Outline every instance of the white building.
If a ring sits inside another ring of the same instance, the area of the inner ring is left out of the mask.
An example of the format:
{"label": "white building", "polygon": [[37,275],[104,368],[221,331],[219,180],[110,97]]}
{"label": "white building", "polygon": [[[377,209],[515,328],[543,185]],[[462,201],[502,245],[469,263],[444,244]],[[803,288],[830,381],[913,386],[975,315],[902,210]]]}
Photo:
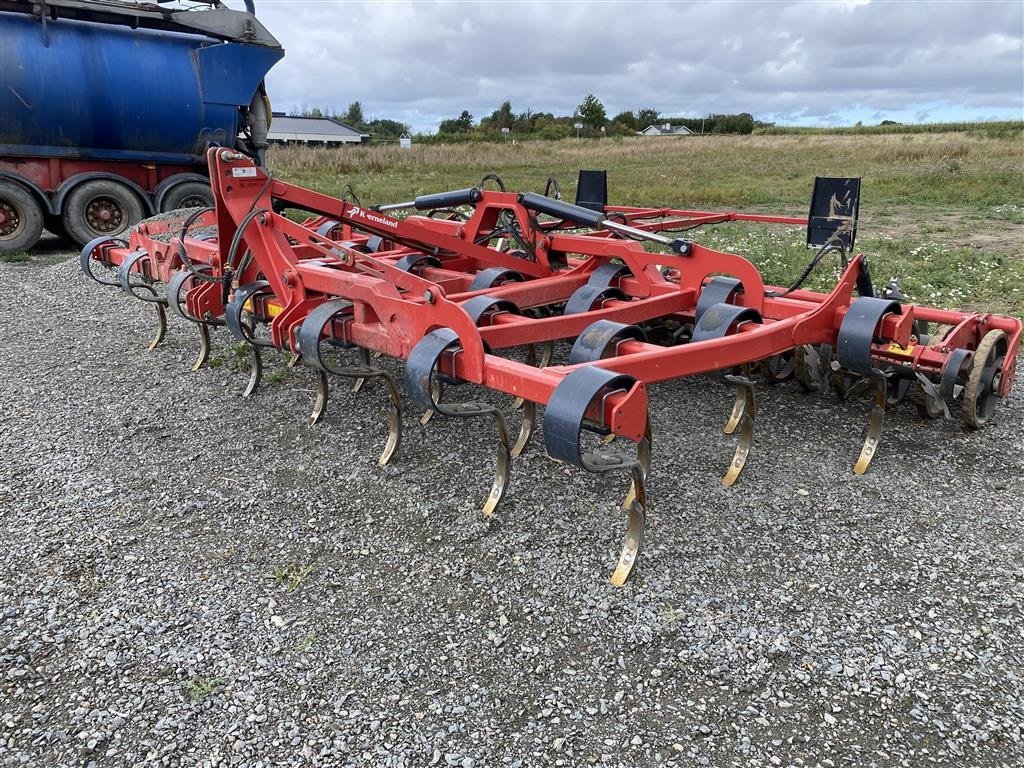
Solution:
{"label": "white building", "polygon": [[308,117],[296,117],[274,114],[267,139],[271,143],[290,144],[294,143],[324,145],[358,144],[368,142],[370,138],[369,134],[363,133],[352,127],[332,119]]}
{"label": "white building", "polygon": [[651,125],[642,131],[637,131],[638,135],[647,136],[671,136],[690,135],[694,132],[684,126],[673,126],[668,123],[660,125]]}

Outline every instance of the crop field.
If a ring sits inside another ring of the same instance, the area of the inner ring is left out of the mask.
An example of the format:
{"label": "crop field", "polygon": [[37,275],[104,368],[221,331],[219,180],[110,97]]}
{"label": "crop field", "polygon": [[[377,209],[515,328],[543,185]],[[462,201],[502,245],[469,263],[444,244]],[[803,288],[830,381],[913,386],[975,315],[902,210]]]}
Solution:
{"label": "crop field", "polygon": [[[847,135],[721,136],[416,146],[410,149],[387,146],[334,149],[312,148],[274,148],[269,163],[277,177],[335,195],[342,195],[349,184],[364,204],[395,202],[420,194],[475,185],[486,173],[500,173],[510,190],[542,191],[549,175],[559,179],[565,199],[574,199],[576,172],[583,167],[608,170],[610,203],[806,215],[814,176],[860,176],[863,180],[857,250],[870,256],[876,283],[898,274],[910,299],[943,306],[1021,314],[1024,310],[1024,143],[1021,130],[993,133],[972,132]],[[800,228],[734,224],[691,233],[703,244],[744,254],[758,265],[769,282],[784,284],[796,278],[809,258]],[[835,270],[820,267],[807,286],[824,290],[835,279]]]}

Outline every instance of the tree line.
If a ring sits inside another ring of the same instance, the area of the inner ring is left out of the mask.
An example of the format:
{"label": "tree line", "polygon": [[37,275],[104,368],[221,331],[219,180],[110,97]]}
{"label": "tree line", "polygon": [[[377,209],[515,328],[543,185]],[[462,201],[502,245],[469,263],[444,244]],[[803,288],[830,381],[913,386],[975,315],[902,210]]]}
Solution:
{"label": "tree line", "polygon": [[[550,112],[535,112],[529,109],[517,114],[509,101],[505,101],[491,113],[478,119],[466,109],[458,116],[441,121],[436,134],[417,135],[417,141],[452,141],[501,140],[509,135],[517,139],[558,139],[572,137],[620,136],[633,135],[653,125],[685,126],[695,133],[726,134],[750,134],[756,129],[771,128],[774,124],[756,120],[750,113],[728,114],[710,114],[701,118],[664,116],[657,108],[648,106],[633,110],[624,110],[609,118],[603,103],[593,94],[588,94],[571,115],[558,116]],[[355,101],[342,113],[335,113],[316,107],[300,110],[297,116],[335,119],[368,134],[376,141],[390,141],[412,133],[409,124],[387,119],[365,120],[361,102]]]}
{"label": "tree line", "polygon": [[490,114],[477,120],[468,110],[463,110],[459,117],[443,120],[439,125],[437,137],[447,139],[492,139],[507,132],[517,137],[554,139],[572,136],[632,135],[653,125],[660,126],[667,123],[673,126],[684,126],[696,133],[725,134],[751,134],[755,129],[769,127],[774,124],[756,120],[750,113],[728,114],[711,114],[700,118],[664,116],[657,108],[649,106],[633,110],[624,110],[609,118],[604,104],[593,94],[588,94],[571,115],[557,116],[549,112],[534,112],[529,109],[521,113],[515,113],[509,101],[504,102]]}

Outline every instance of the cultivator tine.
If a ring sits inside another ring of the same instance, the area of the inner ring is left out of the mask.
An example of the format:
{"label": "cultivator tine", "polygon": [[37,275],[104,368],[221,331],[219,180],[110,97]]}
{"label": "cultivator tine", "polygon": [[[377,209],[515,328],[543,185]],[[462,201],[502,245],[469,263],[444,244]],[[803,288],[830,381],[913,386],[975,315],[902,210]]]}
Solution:
{"label": "cultivator tine", "polygon": [[397,451],[401,441],[402,425],[402,407],[400,391],[393,377],[384,371],[380,373],[386,384],[389,392],[389,433],[385,447],[378,461],[378,465],[382,467],[388,463]]}
{"label": "cultivator tine", "polygon": [[[361,367],[368,369],[371,368],[370,357],[370,351],[364,348],[360,348],[358,352],[359,360]],[[362,377],[354,379],[351,390],[354,393],[359,393],[366,383],[367,379],[368,378]]]}
{"label": "cultivator tine", "polygon": [[[546,367],[550,362],[553,351],[553,343],[549,341],[538,344],[532,344],[527,345],[527,363],[537,368],[542,369]],[[511,406],[513,410],[517,410],[523,406],[525,400],[521,397],[517,397],[513,401]],[[538,356],[537,347],[540,346],[540,353]]]}
{"label": "cultivator tine", "polygon": [[444,406],[444,410],[439,410],[442,415],[462,417],[484,416],[489,415],[493,417],[498,435],[495,475],[492,486],[481,512],[484,517],[491,517],[501,502],[510,483],[512,451],[506,420],[501,412],[490,406],[477,403],[464,403]]}
{"label": "cultivator tine", "polygon": [[308,421],[309,426],[313,426],[319,422],[324,414],[329,396],[329,385],[326,371],[319,369],[315,369],[316,379],[316,395],[314,405]]}
{"label": "cultivator tine", "polygon": [[[876,452],[884,423],[888,394],[888,375],[874,366],[871,354],[877,330],[887,315],[902,315],[903,309],[898,301],[870,296],[861,295],[852,302],[844,316],[837,337],[837,374],[845,370],[862,376],[862,382],[874,383],[874,400],[862,448],[853,469],[854,473],[860,475],[866,471]],[[850,390],[856,390],[859,385],[854,385]]]}
{"label": "cultivator tine", "polygon": [[248,318],[243,318],[243,313],[247,311],[250,303],[273,295],[266,280],[258,280],[238,286],[225,309],[224,320],[229,330],[235,338],[247,345],[250,362],[250,378],[241,397],[248,398],[257,391],[262,380],[263,366],[261,347],[273,347],[271,342],[257,338],[255,334],[256,318],[254,312],[250,310]]}
{"label": "cultivator tine", "polygon": [[191,367],[191,371],[196,372],[208,361],[211,350],[211,340],[209,330],[209,323],[188,314],[183,304],[182,290],[187,282],[193,281],[193,285],[200,274],[210,272],[211,268],[207,265],[195,265],[190,269],[180,271],[168,282],[166,292],[167,305],[173,313],[198,326],[200,337],[200,348],[196,359]]}
{"label": "cultivator tine", "polygon": [[481,403],[444,404],[435,398],[433,384],[438,361],[447,352],[452,352],[458,349],[458,335],[449,328],[440,328],[425,335],[412,350],[407,360],[404,379],[406,389],[409,395],[421,405],[444,416],[464,418],[471,417],[492,416],[498,435],[498,443],[495,474],[491,489],[481,513],[486,517],[492,516],[502,500],[509,485],[511,470],[512,448],[506,421],[502,413],[494,407]]}
{"label": "cultivator tine", "polygon": [[[154,302],[154,307],[156,311],[156,315],[157,325],[155,334],[147,346],[147,351],[151,351],[162,342],[166,335],[167,325],[166,312],[163,304]],[[157,292],[150,287],[155,296]]]}
{"label": "cultivator tine", "polygon": [[[431,381],[431,397],[434,402],[440,402],[444,392],[443,385],[439,380],[435,379]],[[420,417],[419,421],[421,425],[425,427],[431,420],[436,412],[431,408],[427,408]]]}
{"label": "cultivator tine", "polygon": [[544,435],[546,450],[552,458],[580,466],[592,473],[602,474],[624,469],[630,471],[631,485],[622,505],[628,516],[626,536],[611,579],[614,586],[623,586],[631,573],[641,549],[646,522],[646,480],[651,460],[651,427],[648,419],[634,459],[620,455],[607,455],[582,452],[580,438],[583,430],[593,431],[596,426],[587,421],[587,411],[613,393],[627,391],[634,385],[636,379],[597,367],[582,367],[569,374],[556,388],[550,399],[546,410]]}
{"label": "cultivator tine", "polygon": [[200,349],[196,359],[191,367],[191,371],[195,372],[208,362],[211,351],[211,339],[208,324],[204,323],[198,323],[200,339]]}
{"label": "cultivator tine", "polygon": [[[101,285],[110,286],[119,286],[119,280],[98,276],[93,270],[93,261],[92,254],[99,246],[115,243],[125,248],[129,245],[124,239],[100,236],[87,243],[80,252],[79,261],[82,272],[91,279]],[[103,263],[110,267],[109,262],[103,261]]]}
{"label": "cultivator tine", "polygon": [[371,366],[367,349],[359,349],[360,366],[353,368],[332,366],[324,356],[322,346],[323,339],[329,339],[342,346],[350,346],[347,342],[334,338],[334,322],[352,307],[350,302],[336,299],[323,303],[307,315],[298,330],[298,344],[302,360],[312,366],[317,371],[317,394],[309,422],[311,426],[319,422],[324,414],[329,397],[328,373],[362,382],[372,378],[382,378],[387,386],[389,394],[389,432],[385,447],[378,461],[379,466],[385,466],[395,454],[401,442],[402,418],[402,407],[399,389],[392,376],[384,369]]}
{"label": "cultivator tine", "polygon": [[511,457],[519,457],[528,445],[532,437],[536,425],[537,407],[536,403],[529,401],[524,401],[522,409],[522,421],[520,431],[516,441],[511,450]]}
{"label": "cultivator tine", "polygon": [[[133,289],[142,289],[151,293],[156,299],[143,299],[153,305],[156,313],[156,330],[152,338],[146,346],[146,351],[152,351],[162,342],[165,337],[167,328],[167,322],[165,306],[159,299],[159,295],[155,288],[146,284],[134,284]],[[132,295],[138,297],[133,290]]]}
{"label": "cultivator tine", "polygon": [[631,467],[631,488],[623,507],[628,516],[626,533],[621,552],[610,580],[613,586],[624,586],[641,551],[646,524],[646,489],[644,471],[638,462]]}
{"label": "cultivator tine", "polygon": [[726,435],[739,434],[733,458],[726,473],[722,479],[722,484],[730,488],[737,480],[744,467],[750,452],[754,431],[754,419],[756,415],[756,404],[752,381],[746,376],[726,376],[726,380],[735,385],[735,397],[732,412],[723,430]]}
{"label": "cultivator tine", "polygon": [[254,394],[258,389],[262,379],[263,368],[262,355],[259,346],[252,344],[247,344],[249,354],[250,370],[250,376],[246,387],[242,394],[242,398],[248,398]]}
{"label": "cultivator tine", "polygon": [[749,377],[750,373],[749,366],[744,366],[742,375],[726,375],[725,379],[734,385],[735,397],[732,411],[722,432],[727,435],[732,435],[746,412],[754,408],[753,391],[753,384]]}
{"label": "cultivator tine", "polygon": [[874,400],[862,448],[853,469],[854,473],[859,475],[864,474],[876,452],[884,424],[886,402],[887,404],[887,378],[883,375],[878,375],[875,379],[875,387]]}
{"label": "cultivator tine", "polygon": [[[141,301],[154,305],[156,313],[157,325],[156,333],[146,347],[147,351],[151,351],[166,337],[167,323],[165,306],[167,301],[165,297],[160,295],[151,283],[151,279],[142,271],[142,265],[151,259],[147,251],[139,249],[129,254],[117,268],[117,283],[125,293]],[[137,274],[143,282],[132,282],[132,274]],[[144,295],[137,294],[138,290],[146,291]],[[139,271],[132,273],[138,263]]]}

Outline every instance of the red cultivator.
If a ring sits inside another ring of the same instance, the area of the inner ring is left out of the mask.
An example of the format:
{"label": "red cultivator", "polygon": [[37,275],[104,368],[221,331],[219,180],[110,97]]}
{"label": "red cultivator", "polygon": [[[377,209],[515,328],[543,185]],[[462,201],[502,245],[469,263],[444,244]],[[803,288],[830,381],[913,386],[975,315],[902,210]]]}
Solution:
{"label": "red cultivator", "polygon": [[[492,515],[507,490],[512,459],[529,445],[538,404],[544,406],[544,443],[549,456],[597,472],[628,471],[632,484],[623,506],[629,518],[626,539],[612,581],[624,583],[639,552],[644,529],[651,433],[646,385],[697,374],[723,372],[737,393],[725,432],[737,436],[735,455],[721,482],[734,484],[748,458],[754,427],[754,371],[775,381],[794,376],[803,387],[849,397],[866,390],[875,394],[866,437],[853,471],[864,473],[876,450],[886,408],[913,392],[925,417],[947,416],[957,400],[968,428],[981,428],[1012,387],[1021,323],[1008,317],[925,308],[903,303],[894,284],[876,296],[864,256],[846,257],[854,239],[859,180],[818,179],[809,218],[607,206],[601,189],[593,201],[575,205],[545,196],[475,188],[424,196],[403,204],[366,208],[277,181],[233,151],[214,148],[208,157],[217,207],[173,220],[144,222],[126,241],[94,240],[81,253],[85,273],[155,305],[160,325],[152,347],[164,337],[165,307],[198,325],[203,346],[194,369],[207,360],[210,326],[224,325],[250,349],[252,364],[247,396],[260,384],[262,347],[288,351],[318,373],[318,393],[310,422],[320,419],[327,399],[329,373],[363,381],[382,378],[390,395],[389,437],[379,463],[389,462],[401,442],[402,408],[398,385],[371,354],[405,360],[404,389],[429,414],[492,419],[499,437],[497,471],[483,513]],[[826,253],[837,252],[845,268],[830,294],[765,286],[757,268],[740,256],[712,250],[676,233],[729,220],[808,225],[808,243],[819,247],[804,278]],[[513,442],[501,410],[478,402],[447,402],[443,388],[470,382],[511,395],[523,409],[522,430]],[[574,340],[566,364],[550,365],[553,341]],[[616,435],[638,444],[626,457],[605,445]],[[288,207],[317,216],[299,225],[275,211]],[[512,347],[526,349],[525,362],[500,355]],[[603,186],[603,177],[581,176],[581,186]],[[351,363],[339,365],[339,350],[353,350]],[[429,211],[398,219],[392,210]],[[100,264],[113,271],[111,278],[97,277]]]}

